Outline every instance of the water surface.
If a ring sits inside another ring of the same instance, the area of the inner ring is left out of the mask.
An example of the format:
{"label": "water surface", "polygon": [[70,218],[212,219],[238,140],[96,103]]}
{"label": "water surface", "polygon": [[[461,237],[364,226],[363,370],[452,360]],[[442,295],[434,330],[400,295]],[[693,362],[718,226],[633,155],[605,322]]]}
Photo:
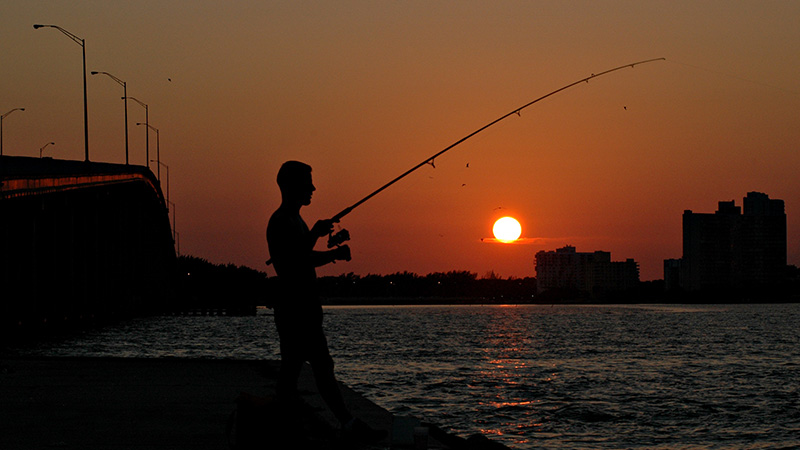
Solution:
{"label": "water surface", "polygon": [[[694,449],[739,448],[789,448],[800,446],[800,334],[800,304],[770,304],[764,305],[520,306],[327,307],[324,323],[340,379],[372,400],[399,415],[415,415],[464,435],[481,432],[514,448],[579,448],[592,449],[631,448]],[[254,359],[278,358],[278,342],[271,316],[264,312],[254,317],[162,317],[134,320],[111,327],[15,350],[21,354],[147,357],[228,358]]]}

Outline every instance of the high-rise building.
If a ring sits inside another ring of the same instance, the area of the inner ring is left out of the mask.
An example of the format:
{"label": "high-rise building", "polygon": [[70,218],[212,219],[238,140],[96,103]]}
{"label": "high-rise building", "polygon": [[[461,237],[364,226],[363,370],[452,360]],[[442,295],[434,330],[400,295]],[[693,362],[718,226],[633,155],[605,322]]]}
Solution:
{"label": "high-rise building", "polygon": [[539,293],[548,290],[572,290],[595,294],[599,293],[624,291],[636,286],[639,281],[639,265],[632,259],[612,263],[610,252],[598,251],[589,253],[577,252],[574,246],[566,246],[553,251],[539,251],[535,257],[535,264],[537,276],[537,289]]}
{"label": "high-rise building", "polygon": [[782,281],[785,273],[787,260],[787,236],[786,219],[783,200],[770,199],[765,193],[749,192],[743,202],[743,211],[732,201],[720,201],[718,210],[713,214],[695,213],[687,209],[683,215],[683,257],[680,263],[680,285],[687,290],[754,287],[769,285]]}
{"label": "high-rise building", "polygon": [[682,261],[681,259],[666,259],[664,262],[664,282],[666,290],[675,290],[681,288],[680,280],[680,276]]}

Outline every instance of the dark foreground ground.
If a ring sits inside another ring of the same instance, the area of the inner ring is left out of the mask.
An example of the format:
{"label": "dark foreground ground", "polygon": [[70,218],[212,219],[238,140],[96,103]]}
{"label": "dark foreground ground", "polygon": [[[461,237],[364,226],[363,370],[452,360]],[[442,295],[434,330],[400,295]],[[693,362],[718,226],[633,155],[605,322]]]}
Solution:
{"label": "dark foreground ground", "polygon": [[[345,400],[356,415],[375,428],[387,430],[390,437],[376,444],[362,445],[342,440],[335,421],[317,394],[310,370],[304,370],[300,385],[303,401],[295,411],[277,410],[269,399],[273,396],[278,363],[273,361],[200,360],[193,359],[63,358],[37,358],[33,359],[0,359],[0,450],[23,449],[168,449],[217,450],[234,448],[235,440],[252,437],[262,449],[298,448],[364,448],[369,449],[412,448],[414,419],[398,418],[342,385]],[[253,396],[239,409],[238,418],[233,413],[243,392]],[[429,448],[443,448],[431,439]]]}

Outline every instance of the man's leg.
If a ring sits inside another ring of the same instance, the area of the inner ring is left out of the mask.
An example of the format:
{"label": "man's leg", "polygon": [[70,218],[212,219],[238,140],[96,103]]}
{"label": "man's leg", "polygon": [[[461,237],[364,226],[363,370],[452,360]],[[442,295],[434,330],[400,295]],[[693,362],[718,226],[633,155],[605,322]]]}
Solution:
{"label": "man's leg", "polygon": [[345,404],[334,373],[334,364],[332,359],[329,354],[312,360],[311,363],[317,387],[321,396],[342,426],[346,425],[353,417],[350,413]]}
{"label": "man's leg", "polygon": [[297,395],[297,385],[299,377],[304,362],[305,361],[289,357],[282,357],[277,384],[276,392],[279,399],[289,401],[296,399]]}
{"label": "man's leg", "polygon": [[297,384],[302,367],[305,359],[303,355],[304,337],[301,333],[298,333],[299,326],[293,316],[283,311],[276,311],[275,316],[275,321],[280,341],[280,348],[281,362],[276,391],[277,394],[280,399],[289,401],[294,400],[297,396]]}
{"label": "man's leg", "polygon": [[337,381],[334,374],[334,366],[332,358],[328,355],[328,357],[312,361],[312,367],[319,392],[331,410],[340,422],[342,427],[343,435],[346,439],[367,443],[374,443],[386,438],[388,434],[385,430],[377,430],[372,428],[360,419],[354,418],[346,407]]}
{"label": "man's leg", "polygon": [[324,333],[321,326],[312,335],[312,355],[310,361],[319,393],[342,426],[342,430],[347,438],[362,442],[378,442],[387,436],[386,430],[375,430],[359,419],[354,418],[346,406],[334,373],[334,363],[329,351]]}
{"label": "man's leg", "polygon": [[321,325],[312,331],[310,336],[311,354],[310,362],[312,367],[316,384],[321,396],[335,416],[343,426],[353,419],[345,404],[334,373],[334,363],[329,351],[326,338]]}

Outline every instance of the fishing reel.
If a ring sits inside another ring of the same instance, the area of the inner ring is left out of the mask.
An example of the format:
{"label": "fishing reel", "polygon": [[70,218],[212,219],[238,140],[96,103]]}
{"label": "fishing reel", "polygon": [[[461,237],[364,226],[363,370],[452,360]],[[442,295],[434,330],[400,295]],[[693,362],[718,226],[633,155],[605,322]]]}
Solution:
{"label": "fishing reel", "polygon": [[350,240],[350,235],[348,230],[343,229],[337,232],[329,234],[327,245],[328,248],[338,247],[343,243]]}

